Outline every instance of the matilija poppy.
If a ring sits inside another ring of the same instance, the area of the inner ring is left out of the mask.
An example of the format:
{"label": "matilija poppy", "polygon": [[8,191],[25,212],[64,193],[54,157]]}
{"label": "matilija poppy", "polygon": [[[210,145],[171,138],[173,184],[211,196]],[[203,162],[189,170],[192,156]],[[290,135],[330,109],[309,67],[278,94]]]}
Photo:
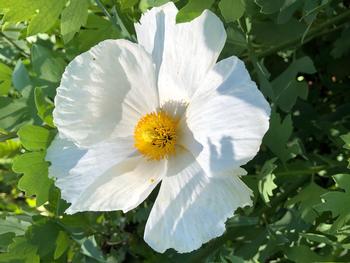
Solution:
{"label": "matilija poppy", "polygon": [[145,13],[135,26],[138,44],[125,40],[105,40],[76,58],[66,67],[55,100],[54,120],[58,133],[48,150],[46,159],[51,162],[49,173],[55,180],[55,184],[61,189],[62,197],[71,204],[66,213],[71,214],[82,211],[103,211],[122,210],[126,212],[138,206],[161,181],[160,189],[146,224],[144,235],[145,240],[155,251],[162,252],[172,247],[179,252],[189,252],[198,248],[204,243],[224,233],[226,220],[233,215],[236,208],[251,205],[252,191],[241,181],[240,176],[247,173],[241,167],[255,156],[269,125],[270,107],[245,68],[244,63],[234,56],[216,62],[227,38],[222,21],[207,9],[199,17],[188,23],[176,24],[175,18],[178,11],[172,2]]}

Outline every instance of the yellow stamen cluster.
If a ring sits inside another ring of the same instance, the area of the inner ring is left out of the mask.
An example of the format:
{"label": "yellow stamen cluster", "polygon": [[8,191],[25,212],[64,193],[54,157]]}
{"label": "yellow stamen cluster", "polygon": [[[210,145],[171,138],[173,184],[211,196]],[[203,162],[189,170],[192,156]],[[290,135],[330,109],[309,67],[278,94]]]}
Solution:
{"label": "yellow stamen cluster", "polygon": [[160,111],[158,112],[154,112],[147,114],[140,119],[136,126],[134,131],[135,147],[145,156],[151,160],[160,160],[166,158],[170,155],[175,153],[175,146],[177,137],[176,132],[178,121],[164,112]]}

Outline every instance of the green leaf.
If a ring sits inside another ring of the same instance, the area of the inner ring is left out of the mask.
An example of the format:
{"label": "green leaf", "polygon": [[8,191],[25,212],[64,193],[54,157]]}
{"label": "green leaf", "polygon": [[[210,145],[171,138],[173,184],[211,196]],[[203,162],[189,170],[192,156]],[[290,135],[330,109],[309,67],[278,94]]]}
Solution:
{"label": "green leaf", "polygon": [[38,253],[41,258],[50,255],[50,257],[54,255],[55,251],[57,250],[56,246],[59,235],[61,228],[54,222],[46,220],[42,220],[37,223],[32,225],[27,232],[26,236],[29,242],[38,248]]}
{"label": "green leaf", "polygon": [[49,125],[50,127],[54,128],[53,118],[52,114],[54,107],[53,103],[48,100],[43,92],[43,88],[39,87],[36,87],[34,92],[35,94],[35,102],[38,114],[42,121]]}
{"label": "green leaf", "polygon": [[19,91],[21,91],[26,87],[30,85],[31,85],[31,83],[27,69],[26,69],[21,60],[18,60],[16,64],[15,68],[12,75],[12,81],[15,88]]}
{"label": "green leaf", "polygon": [[54,253],[54,259],[57,259],[61,257],[65,251],[69,248],[70,242],[70,240],[68,236],[65,232],[61,231],[59,231],[59,233],[57,237],[56,243],[56,247]]}
{"label": "green leaf", "polygon": [[18,184],[19,189],[26,192],[26,195],[29,196],[36,195],[37,202],[37,206],[41,206],[43,204],[48,200],[51,186],[53,182],[48,177],[48,163],[44,160],[45,154],[44,152],[33,152],[29,153],[26,153],[15,158],[12,169],[17,173],[23,173],[23,175],[19,181]]}
{"label": "green leaf", "polygon": [[340,136],[340,137],[344,142],[345,143],[343,147],[346,149],[349,149],[350,151],[350,132],[348,133]]}
{"label": "green leaf", "polygon": [[273,172],[277,167],[278,166],[274,164],[277,159],[278,158],[274,158],[272,159],[267,161],[262,168],[261,173],[260,171],[259,178],[258,187],[261,197],[267,205],[270,201],[270,197],[274,196],[273,195],[273,190],[277,188],[277,186],[274,182],[275,178],[276,178]]}
{"label": "green leaf", "polygon": [[106,260],[105,260],[102,252],[99,247],[98,247],[94,236],[90,236],[83,241],[81,248],[83,254],[98,261],[99,262],[106,262]]}
{"label": "green leaf", "polygon": [[[303,35],[306,29],[306,24],[300,23],[297,19],[293,18],[284,24],[278,24],[268,21],[252,20],[252,29],[251,33],[255,36],[257,41],[262,43],[267,46],[276,45],[297,39]],[[294,46],[290,46],[290,49],[294,49]]]}
{"label": "green leaf", "polygon": [[7,158],[12,157],[19,153],[19,152],[21,145],[19,141],[11,140],[5,140],[7,141],[0,142],[0,161],[2,157],[3,158]]}
{"label": "green leaf", "polygon": [[307,246],[303,245],[298,245],[300,246],[295,246],[285,249],[285,251],[287,258],[297,263],[312,262],[327,262],[328,260],[326,257],[318,255]]}
{"label": "green leaf", "polygon": [[219,4],[219,7],[222,14],[225,19],[226,22],[233,22],[238,19],[242,17],[244,13],[245,9],[245,8],[244,4],[242,0],[221,0]]}
{"label": "green leaf", "polygon": [[340,247],[340,244],[329,239],[327,236],[313,233],[300,233],[300,236],[311,241],[319,243],[324,243],[329,245],[334,246]]}
{"label": "green leaf", "polygon": [[303,57],[292,62],[286,70],[276,78],[273,80],[272,85],[274,92],[276,96],[275,100],[277,105],[286,112],[290,111],[296,102],[297,98],[299,97],[305,100],[308,94],[308,86],[306,80],[298,81],[297,76],[298,73],[303,73],[312,74],[316,72],[316,70],[312,61],[309,57]]}
{"label": "green leaf", "polygon": [[0,127],[9,131],[17,129],[20,126],[27,123],[34,123],[36,115],[36,111],[33,99],[34,96],[32,87],[29,86],[22,90],[22,97],[20,98],[0,97],[0,109],[1,107],[0,116]]}
{"label": "green leaf", "polygon": [[11,87],[12,82],[11,78],[12,74],[12,69],[6,65],[0,62],[0,96],[2,95],[6,95],[10,89]]}
{"label": "green leaf", "polygon": [[335,58],[339,58],[349,53],[350,47],[350,29],[349,27],[345,29],[344,29],[340,37],[334,42],[334,46],[331,52],[331,55]]}
{"label": "green leaf", "polygon": [[5,11],[4,21],[11,22],[15,23],[25,21],[31,18],[31,20],[27,29],[27,36],[45,32],[52,28],[55,24],[66,2],[65,0],[10,0],[8,1],[4,0],[0,0],[0,9]]}
{"label": "green leaf", "polygon": [[279,14],[278,12],[277,23],[279,24],[283,24],[287,22],[291,19],[293,15],[297,10],[303,6],[303,1],[295,0],[287,0],[281,8]]}
{"label": "green leaf", "polygon": [[3,16],[4,21],[11,22],[15,23],[27,20],[33,15],[40,6],[41,2],[40,0],[36,1],[37,0],[0,0],[0,9],[5,13],[4,18]]}
{"label": "green leaf", "polygon": [[54,133],[42,127],[38,126],[31,125],[27,125],[20,128],[18,132],[18,135],[23,146],[27,149],[33,151],[43,150],[47,148],[50,144],[55,135]]}
{"label": "green leaf", "polygon": [[[157,7],[162,5],[170,1],[168,0],[141,0],[139,4],[139,9],[143,12],[145,12],[148,8],[153,7]],[[121,0],[126,2],[128,0]]]}
{"label": "green leaf", "polygon": [[14,216],[8,216],[4,218],[5,219],[0,218],[0,234],[8,233],[11,232],[16,234],[17,235],[24,235],[25,232],[27,228],[31,225],[29,222],[21,220],[18,218]]}
{"label": "green leaf", "polygon": [[290,151],[286,146],[287,143],[292,133],[293,129],[292,120],[290,115],[286,116],[282,122],[280,115],[274,111],[272,111],[270,121],[270,127],[264,138],[264,143],[269,147],[271,151],[275,154],[284,162],[288,160],[293,157],[292,153]]}
{"label": "green leaf", "polygon": [[120,4],[122,9],[127,9],[132,7],[138,3],[138,0],[119,0]]}
{"label": "green leaf", "polygon": [[210,8],[214,2],[214,0],[189,0],[189,2],[177,13],[176,20],[177,23],[187,22],[192,20],[202,14],[202,12],[206,9],[210,9]]}
{"label": "green leaf", "polygon": [[60,80],[66,66],[66,63],[63,58],[59,56],[51,50],[43,46],[37,44],[33,44],[31,51],[31,57],[33,69],[37,74],[39,78],[47,81],[52,82],[58,83]]}
{"label": "green leaf", "polygon": [[[35,1],[40,2],[38,10],[39,10],[38,14],[32,19],[28,27],[27,34],[28,36],[37,34],[38,33],[45,32],[52,28],[55,24],[66,2],[65,0],[37,0]],[[26,1],[28,0],[23,0]]]}
{"label": "green leaf", "polygon": [[284,4],[285,0],[255,0],[258,6],[259,5],[261,9],[261,13],[268,14],[277,13]]}
{"label": "green leaf", "polygon": [[9,246],[9,250],[8,253],[6,253],[0,254],[0,262],[7,263],[40,263],[40,258],[38,254],[37,256],[37,248],[36,246],[29,243],[25,237],[16,237],[13,243]]}
{"label": "green leaf", "polygon": [[304,188],[296,195],[290,199],[285,203],[285,206],[290,206],[299,203],[299,210],[301,214],[301,218],[306,222],[312,223],[318,216],[318,214],[313,207],[321,202],[321,196],[327,192],[325,189],[312,182],[307,186]]}
{"label": "green leaf", "polygon": [[348,204],[350,201],[350,174],[338,174],[333,176],[333,180],[334,179],[338,187],[342,188],[345,191],[335,191],[326,193],[322,195],[323,203],[315,206],[315,209],[319,212],[331,211],[334,218],[336,219],[331,228],[331,233],[337,230],[346,224],[350,219],[350,207],[343,204]]}
{"label": "green leaf", "polygon": [[77,55],[76,52],[80,53],[86,51],[99,42],[108,39],[113,39],[120,38],[121,34],[111,22],[103,18],[92,13],[89,13],[86,25],[84,29],[81,29],[77,36],[73,40],[69,42],[70,46],[70,51],[73,51],[73,57]]}
{"label": "green leaf", "polygon": [[86,0],[71,0],[69,5],[63,10],[61,17],[61,32],[63,39],[65,43],[68,43],[80,29],[81,27],[85,25],[87,21],[88,13],[89,2]]}

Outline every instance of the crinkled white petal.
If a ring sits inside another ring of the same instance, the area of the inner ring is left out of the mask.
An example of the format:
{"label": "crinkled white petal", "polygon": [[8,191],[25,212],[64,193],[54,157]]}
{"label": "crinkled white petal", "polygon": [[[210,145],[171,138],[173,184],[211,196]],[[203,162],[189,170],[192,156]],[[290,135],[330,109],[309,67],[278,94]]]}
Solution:
{"label": "crinkled white petal", "polygon": [[191,154],[185,151],[173,158],[169,159],[168,167],[168,171],[162,182],[159,193],[151,212],[146,225],[144,236],[145,241],[155,250],[161,253],[170,248],[172,248],[182,253],[189,252],[199,248],[204,243],[223,234],[225,230],[225,221],[232,216],[237,208],[251,205],[251,190],[242,182],[238,176],[229,175],[225,176],[212,177],[208,176]]}
{"label": "crinkled white petal", "polygon": [[180,143],[194,154],[200,164],[208,174],[235,169],[251,160],[255,156],[259,149],[264,135],[268,129],[269,125],[270,107],[268,103],[253,81],[251,80],[243,62],[236,57],[231,57],[221,61],[209,72],[190,102],[187,108],[186,115],[181,121],[183,126],[187,128],[181,139]]}
{"label": "crinkled white petal", "polygon": [[173,26],[169,23],[165,30],[164,47],[158,79],[159,92],[161,105],[168,100],[183,101],[188,102],[193,94],[200,86],[201,82],[207,74],[210,69],[214,66],[226,40],[226,33],[223,24],[217,16],[210,11],[205,10],[200,16],[188,23],[175,24],[175,17]]}
{"label": "crinkled white petal", "polygon": [[160,181],[166,171],[166,161],[150,161],[143,157],[139,156],[129,159],[111,168],[95,180],[73,204],[66,212],[69,213],[73,213],[81,211],[102,211],[123,210],[124,213],[136,207],[142,202],[143,202]]}
{"label": "crinkled white petal", "polygon": [[175,21],[176,15],[178,11],[176,7],[173,2],[169,2],[159,7],[155,7],[149,10],[142,15],[139,22],[135,24],[135,29],[137,36],[138,43],[143,46],[148,53],[152,54],[153,60],[156,66],[156,72],[158,73],[160,65],[161,65],[164,47],[164,38],[167,31],[169,27],[173,27],[175,25]]}
{"label": "crinkled white petal", "polygon": [[71,203],[75,202],[93,182],[111,168],[135,153],[134,142],[132,137],[122,138],[104,141],[93,146],[89,149],[82,149],[78,147],[72,142],[57,135],[47,150],[46,160],[52,163],[49,169],[49,176],[55,179],[55,185],[61,189],[62,198]]}
{"label": "crinkled white petal", "polygon": [[128,136],[132,135],[135,124],[140,117],[145,113],[153,111],[159,106],[159,98],[156,83],[155,71],[151,56],[140,46],[129,41],[123,40],[106,40],[93,47],[88,51],[76,57],[67,67],[63,75],[55,100],[54,121],[61,135],[70,139],[80,146],[89,146],[108,138],[113,132],[115,136]]}

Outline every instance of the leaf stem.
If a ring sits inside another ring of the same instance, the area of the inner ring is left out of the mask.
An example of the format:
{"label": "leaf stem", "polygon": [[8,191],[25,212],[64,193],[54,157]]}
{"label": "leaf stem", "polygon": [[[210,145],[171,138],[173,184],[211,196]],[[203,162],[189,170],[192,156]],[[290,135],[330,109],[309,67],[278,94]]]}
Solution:
{"label": "leaf stem", "polygon": [[17,44],[10,38],[7,36],[2,32],[0,32],[0,36],[4,38],[7,42],[19,51],[24,57],[28,58],[29,56],[29,54],[22,48]]}

